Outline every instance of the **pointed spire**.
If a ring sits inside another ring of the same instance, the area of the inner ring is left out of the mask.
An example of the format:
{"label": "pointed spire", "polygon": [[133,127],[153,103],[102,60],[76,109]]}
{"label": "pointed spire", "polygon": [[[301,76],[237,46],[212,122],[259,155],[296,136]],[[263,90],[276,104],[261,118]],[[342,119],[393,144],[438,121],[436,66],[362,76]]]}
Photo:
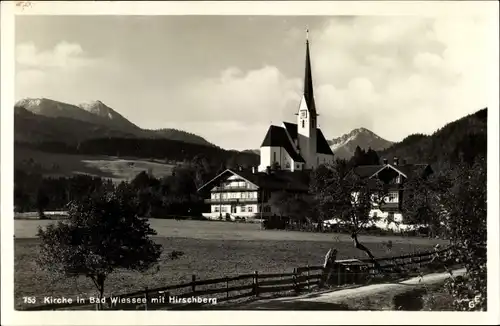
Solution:
{"label": "pointed spire", "polygon": [[309,44],[309,30],[310,29],[306,28],[306,61],[305,65],[304,88],[304,96],[309,110],[311,115],[314,116],[316,115],[316,111],[314,99],[313,88],[312,76],[311,67],[310,57]]}

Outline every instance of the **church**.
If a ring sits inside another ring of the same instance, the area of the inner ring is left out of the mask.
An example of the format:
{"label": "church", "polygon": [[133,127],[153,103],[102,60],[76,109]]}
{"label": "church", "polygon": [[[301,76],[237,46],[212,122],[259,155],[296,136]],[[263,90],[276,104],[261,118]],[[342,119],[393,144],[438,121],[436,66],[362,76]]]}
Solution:
{"label": "church", "polygon": [[317,112],[314,97],[310,55],[309,46],[309,41],[307,38],[306,43],[306,52],[304,85],[302,97],[297,114],[297,123],[283,122],[281,126],[271,125],[268,130],[265,136],[260,149],[260,164],[258,168],[259,171],[264,171],[272,167],[282,170],[292,171],[308,170],[313,169],[322,164],[332,164],[334,161],[334,155],[327,141],[322,132],[317,126],[319,114]]}
{"label": "church", "polygon": [[308,182],[308,171],[322,164],[333,163],[334,156],[322,132],[317,126],[317,113],[314,99],[309,48],[309,42],[306,40],[306,62],[303,94],[297,114],[297,123],[283,122],[281,126],[270,125],[260,149],[260,165],[249,170],[239,169],[227,169],[198,189],[198,192],[208,197],[204,202],[210,206],[210,210],[202,215],[208,219],[231,220],[243,219],[248,220],[257,219],[262,220],[277,213],[276,208],[271,205],[269,201],[273,193],[283,191],[307,194],[309,189]]}

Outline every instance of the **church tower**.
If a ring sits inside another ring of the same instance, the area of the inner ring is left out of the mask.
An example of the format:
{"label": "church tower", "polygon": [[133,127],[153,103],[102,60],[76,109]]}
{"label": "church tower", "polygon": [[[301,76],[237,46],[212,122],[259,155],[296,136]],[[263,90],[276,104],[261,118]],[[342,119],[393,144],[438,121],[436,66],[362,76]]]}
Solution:
{"label": "church tower", "polygon": [[306,37],[306,55],[305,70],[303,94],[297,115],[298,146],[300,155],[305,159],[305,168],[309,170],[318,166],[317,157],[317,116],[314,98],[312,77],[308,37]]}

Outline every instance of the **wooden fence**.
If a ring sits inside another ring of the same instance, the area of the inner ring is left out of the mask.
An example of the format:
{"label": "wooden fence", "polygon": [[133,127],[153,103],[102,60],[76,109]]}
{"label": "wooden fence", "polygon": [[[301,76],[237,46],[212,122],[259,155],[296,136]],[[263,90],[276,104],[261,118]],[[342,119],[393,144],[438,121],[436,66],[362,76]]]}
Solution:
{"label": "wooden fence", "polygon": [[[382,269],[376,268],[372,260],[337,260],[330,271],[325,271],[323,266],[307,266],[296,268],[290,273],[260,273],[256,270],[254,273],[208,280],[198,280],[194,274],[189,282],[152,289],[145,289],[137,292],[108,296],[100,309],[122,310],[195,309],[203,304],[218,303],[252,297],[259,298],[271,294],[288,293],[297,293],[323,287],[340,286],[350,284],[364,284],[382,281],[379,276],[389,277],[408,275],[413,271],[418,272],[435,270],[436,266],[444,264],[440,255],[447,252],[449,248],[443,250],[419,253],[395,257],[380,258],[376,259]],[[86,304],[59,304],[30,307],[23,310],[83,310],[96,309],[98,305]],[[325,279],[327,272],[331,275],[329,281]]]}

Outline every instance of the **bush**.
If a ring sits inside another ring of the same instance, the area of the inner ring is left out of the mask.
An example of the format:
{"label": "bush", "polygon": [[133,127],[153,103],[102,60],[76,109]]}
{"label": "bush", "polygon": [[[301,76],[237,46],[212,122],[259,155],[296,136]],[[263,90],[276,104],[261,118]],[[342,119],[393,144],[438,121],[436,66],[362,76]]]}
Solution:
{"label": "bush", "polygon": [[423,309],[424,305],[423,295],[426,293],[426,289],[412,289],[412,290],[399,294],[395,295],[393,299],[393,306],[394,310],[414,311],[418,311]]}

